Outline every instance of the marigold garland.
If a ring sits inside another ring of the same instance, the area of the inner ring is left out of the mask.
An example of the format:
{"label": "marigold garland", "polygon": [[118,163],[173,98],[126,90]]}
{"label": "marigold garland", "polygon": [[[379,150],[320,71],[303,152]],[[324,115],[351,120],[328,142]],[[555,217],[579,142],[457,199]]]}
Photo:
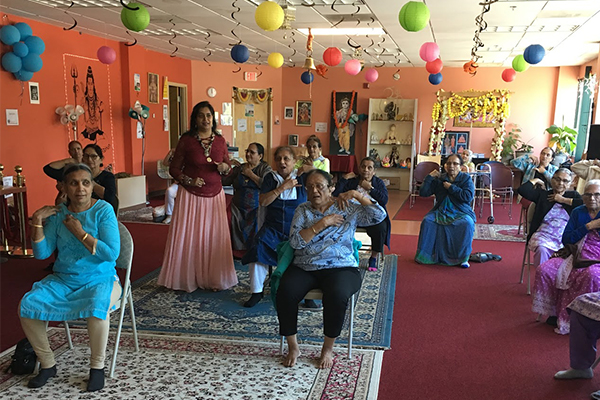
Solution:
{"label": "marigold garland", "polygon": [[333,107],[332,105],[333,113],[333,118],[335,125],[338,129],[338,130],[344,128],[348,123],[348,121],[351,116],[353,112],[353,105],[355,97],[355,91],[352,91],[349,109],[349,111],[346,116],[346,118],[344,122],[340,124],[337,120],[336,113],[336,104],[337,106],[336,99],[336,91],[333,91]]}

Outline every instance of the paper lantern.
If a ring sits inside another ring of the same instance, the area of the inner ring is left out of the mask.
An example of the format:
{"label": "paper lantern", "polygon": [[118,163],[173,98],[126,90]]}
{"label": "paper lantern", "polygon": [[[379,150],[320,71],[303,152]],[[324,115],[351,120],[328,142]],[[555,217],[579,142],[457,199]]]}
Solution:
{"label": "paper lantern", "polygon": [[11,46],[21,40],[20,32],[15,26],[11,25],[4,25],[0,30],[0,40],[5,44]]}
{"label": "paper lantern", "polygon": [[98,49],[97,53],[97,57],[100,62],[104,64],[112,64],[116,59],[116,54],[115,50],[108,46],[102,46]]}
{"label": "paper lantern", "polygon": [[438,74],[430,74],[428,80],[429,78],[429,82],[434,85],[437,85],[441,83],[443,79],[443,77],[441,73],[436,73]]}
{"label": "paper lantern", "polygon": [[399,13],[399,23],[404,29],[410,32],[416,32],[421,30],[427,26],[430,16],[430,12],[428,8],[424,3],[415,1],[410,1],[402,7]]}
{"label": "paper lantern", "polygon": [[502,77],[503,81],[507,82],[511,82],[515,79],[516,75],[516,71],[514,69],[510,68],[506,69],[502,72]]}
{"label": "paper lantern", "polygon": [[8,52],[2,56],[1,62],[3,69],[9,72],[15,73],[22,69],[22,61],[20,57],[16,55],[12,52]]}
{"label": "paper lantern", "polygon": [[146,8],[142,4],[133,2],[135,3],[129,3],[127,7],[133,8],[137,8],[136,10],[132,10],[128,8],[123,7],[121,11],[121,20],[124,26],[128,29],[137,32],[143,31],[149,24],[150,20],[150,15]]}
{"label": "paper lantern", "polygon": [[513,69],[517,72],[523,72],[529,68],[529,64],[524,59],[523,55],[518,55],[513,59],[512,64]]}
{"label": "paper lantern", "polygon": [[45,45],[44,41],[40,38],[36,36],[31,36],[24,40],[25,45],[28,47],[29,53],[34,54],[40,55],[44,53],[45,49]]}
{"label": "paper lantern", "polygon": [[29,50],[26,44],[22,42],[18,42],[13,45],[13,50],[14,54],[21,58],[26,56],[29,52]]}
{"label": "paper lantern", "polygon": [[342,57],[343,57],[342,53],[338,48],[334,47],[329,47],[324,51],[323,56],[323,60],[327,65],[332,66],[337,66],[342,61]]}
{"label": "paper lantern", "polygon": [[32,36],[32,29],[28,24],[23,22],[19,22],[14,25],[18,30],[20,34],[20,41],[23,41],[29,37]]}
{"label": "paper lantern", "polygon": [[436,43],[432,42],[425,42],[420,48],[419,52],[421,59],[427,62],[433,61],[439,58],[440,51],[439,47]]}
{"label": "paper lantern", "polygon": [[284,20],[284,12],[281,6],[275,2],[271,1],[265,1],[256,8],[255,15],[255,21],[259,27],[266,31],[274,31],[278,29],[283,24]]}
{"label": "paper lantern", "polygon": [[371,68],[366,71],[365,76],[366,81],[371,83],[375,82],[378,78],[378,72],[375,68]]}
{"label": "paper lantern", "polygon": [[525,61],[530,64],[537,64],[542,61],[545,55],[545,51],[544,47],[538,44],[534,44],[527,47],[524,52],[523,55]]}
{"label": "paper lantern", "polygon": [[246,62],[249,58],[249,51],[247,47],[243,45],[239,44],[234,46],[233,46],[231,50],[231,58],[235,61],[241,63],[242,63]]}
{"label": "paper lantern", "polygon": [[275,52],[268,55],[268,63],[271,67],[275,68],[279,68],[283,65],[284,61],[284,57],[279,53]]}
{"label": "paper lantern", "polygon": [[309,71],[304,71],[301,76],[301,80],[304,84],[308,84],[312,83],[314,79],[314,75]]}
{"label": "paper lantern", "polygon": [[436,60],[430,61],[426,63],[426,70],[431,74],[436,74],[440,72],[443,68],[443,63],[441,59],[437,58]]}
{"label": "paper lantern", "polygon": [[23,69],[30,72],[37,72],[42,69],[43,63],[43,62],[40,56],[36,54],[31,54],[31,53],[26,56],[27,57],[22,58],[22,69]]}
{"label": "paper lantern", "polygon": [[28,71],[21,69],[21,70],[17,72],[14,74],[15,78],[21,81],[28,81],[32,79],[33,77],[33,72]]}
{"label": "paper lantern", "polygon": [[359,60],[353,59],[352,60],[348,60],[345,64],[344,68],[347,73],[351,75],[356,75],[361,71],[362,67]]}

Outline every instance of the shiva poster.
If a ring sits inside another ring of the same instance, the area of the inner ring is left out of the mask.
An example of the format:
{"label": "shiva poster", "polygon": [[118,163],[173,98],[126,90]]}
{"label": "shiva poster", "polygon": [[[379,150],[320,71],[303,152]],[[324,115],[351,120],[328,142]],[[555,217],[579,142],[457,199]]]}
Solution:
{"label": "shiva poster", "polygon": [[350,118],[357,113],[357,94],[355,91],[349,92],[339,92],[333,91],[332,96],[332,108],[330,145],[329,154],[334,155],[353,155],[355,151],[355,126],[354,119]]}

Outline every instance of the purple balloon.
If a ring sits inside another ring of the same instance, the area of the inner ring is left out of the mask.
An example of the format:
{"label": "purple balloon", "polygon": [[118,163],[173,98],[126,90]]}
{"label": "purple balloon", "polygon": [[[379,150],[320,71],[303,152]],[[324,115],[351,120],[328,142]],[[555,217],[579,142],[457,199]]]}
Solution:
{"label": "purple balloon", "polygon": [[110,47],[106,46],[102,46],[98,49],[97,54],[97,56],[98,60],[104,64],[112,64],[116,59],[116,54],[115,50]]}

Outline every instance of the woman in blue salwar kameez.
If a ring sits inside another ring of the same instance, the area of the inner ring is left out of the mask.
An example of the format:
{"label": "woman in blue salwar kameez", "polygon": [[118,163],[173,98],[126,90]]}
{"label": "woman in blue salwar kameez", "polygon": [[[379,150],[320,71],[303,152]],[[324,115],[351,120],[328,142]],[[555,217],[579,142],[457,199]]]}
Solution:
{"label": "woman in blue salwar kameez", "polygon": [[466,173],[460,172],[462,161],[460,156],[453,154],[447,158],[445,166],[445,174],[435,170],[426,177],[420,189],[420,196],[425,197],[435,195],[436,202],[433,208],[424,218],[421,224],[417,252],[415,258],[417,262],[422,264],[459,265],[464,268],[469,268],[468,260],[472,250],[472,242],[476,218],[471,206],[474,196],[474,187],[471,177]]}

